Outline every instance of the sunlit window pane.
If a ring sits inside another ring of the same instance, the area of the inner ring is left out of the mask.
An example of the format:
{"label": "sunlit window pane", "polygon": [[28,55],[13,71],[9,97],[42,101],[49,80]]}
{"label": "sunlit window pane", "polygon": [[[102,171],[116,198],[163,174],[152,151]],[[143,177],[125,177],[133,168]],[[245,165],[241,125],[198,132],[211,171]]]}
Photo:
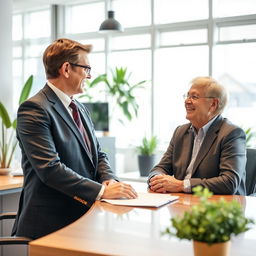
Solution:
{"label": "sunlit window pane", "polygon": [[17,47],[13,47],[13,57],[16,58],[23,56],[22,55],[22,47],[20,46],[15,46]]}
{"label": "sunlit window pane", "polygon": [[208,18],[208,1],[204,0],[156,0],[154,1],[155,7],[155,23],[159,24],[176,22],[183,21],[187,21],[204,19]]}
{"label": "sunlit window pane", "polygon": [[214,0],[213,3],[213,13],[215,17],[225,17],[242,15],[255,14],[256,12],[256,1],[254,0]]}
{"label": "sunlit window pane", "polygon": [[50,17],[50,13],[49,9],[44,11],[32,12],[28,14],[25,15],[25,24],[24,28],[25,32],[25,37],[26,39],[30,39],[44,37],[50,37],[51,33]]}
{"label": "sunlit window pane", "polygon": [[148,34],[144,34],[140,35],[125,36],[117,37],[113,37],[112,42],[112,49],[133,49],[138,48],[136,49],[142,48],[146,48],[150,47],[150,35]]}
{"label": "sunlit window pane", "polygon": [[254,118],[247,118],[250,117],[255,116],[256,108],[256,92],[255,71],[256,61],[255,54],[251,54],[256,52],[256,43],[247,43],[241,44],[222,45],[216,46],[215,53],[214,74],[227,88],[229,92],[229,101],[227,110],[223,113],[233,122],[246,128],[252,127],[256,132],[256,124]]}
{"label": "sunlit window pane", "polygon": [[160,49],[156,51],[155,68],[155,79],[154,100],[155,104],[154,113],[154,128],[155,132],[160,138],[163,148],[166,148],[171,138],[173,131],[179,125],[188,122],[185,117],[184,101],[182,95],[188,91],[189,82],[195,77],[208,75],[208,46],[195,46],[191,47],[180,47]]}
{"label": "sunlit window pane", "polygon": [[164,32],[160,34],[160,44],[161,46],[172,45],[180,45],[198,43],[207,43],[207,30],[205,29],[199,29],[197,30],[175,31],[173,32]]}
{"label": "sunlit window pane", "polygon": [[12,72],[14,77],[21,77],[22,75],[22,60],[20,59],[15,59],[14,61],[13,59],[12,68],[13,69]]}
{"label": "sunlit window pane", "polygon": [[41,57],[46,48],[49,44],[49,43],[45,44],[36,44],[30,45],[26,47],[26,51],[25,56],[28,57]]}
{"label": "sunlit window pane", "polygon": [[32,89],[31,94],[32,95],[36,93],[38,91],[45,85],[46,81],[46,80],[42,58],[28,58],[25,60],[24,67],[24,77],[27,78],[31,75],[33,74],[34,76],[34,80]]}
{"label": "sunlit window pane", "polygon": [[20,15],[14,15],[13,17],[12,34],[12,39],[15,40],[21,40],[22,38],[22,30],[23,32],[22,23],[22,16]]}
{"label": "sunlit window pane", "polygon": [[150,0],[114,0],[112,5],[115,12],[115,18],[120,22],[123,27],[127,27],[144,26],[149,25],[151,22],[151,9]]}
{"label": "sunlit window pane", "polygon": [[[127,147],[133,145],[138,145],[140,142],[142,137],[146,135],[150,132],[151,108],[151,92],[150,94],[151,86],[150,80],[151,70],[151,54],[149,50],[143,50],[139,51],[117,52],[111,54],[111,61],[110,65],[113,69],[116,67],[127,67],[127,72],[131,74],[129,81],[130,84],[133,85],[138,82],[144,80],[149,80],[144,86],[144,88],[138,89],[134,91],[134,95],[139,105],[138,118],[133,118],[131,122],[127,121],[123,116],[122,112],[117,107],[113,109],[114,105],[113,100],[111,102],[111,96],[109,99],[112,104],[111,111],[110,115],[112,116],[111,120],[110,129],[112,135],[116,136],[117,140],[116,141],[117,147]],[[123,120],[123,125],[119,120],[119,119]]]}
{"label": "sunlit window pane", "polygon": [[91,44],[93,47],[93,51],[104,51],[105,47],[105,43],[104,39],[100,38],[101,39],[93,39],[79,40],[80,43],[85,44]]}
{"label": "sunlit window pane", "polygon": [[247,25],[245,26],[239,26],[225,27],[221,27],[219,30],[219,41],[236,40],[243,40],[252,39],[256,39],[256,25]]}
{"label": "sunlit window pane", "polygon": [[101,23],[102,23],[105,18],[104,7],[104,2],[100,2],[98,3],[71,6],[66,8],[66,33],[73,33],[71,34],[98,31]]}

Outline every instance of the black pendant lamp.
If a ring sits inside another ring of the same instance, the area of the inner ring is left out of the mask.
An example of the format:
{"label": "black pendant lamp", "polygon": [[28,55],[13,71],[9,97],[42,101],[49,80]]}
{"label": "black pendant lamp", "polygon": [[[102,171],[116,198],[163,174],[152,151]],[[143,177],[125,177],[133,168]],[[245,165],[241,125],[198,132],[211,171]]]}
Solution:
{"label": "black pendant lamp", "polygon": [[123,29],[121,25],[114,17],[114,11],[108,11],[108,17],[101,25],[99,29],[99,31],[103,33],[114,32],[123,32]]}

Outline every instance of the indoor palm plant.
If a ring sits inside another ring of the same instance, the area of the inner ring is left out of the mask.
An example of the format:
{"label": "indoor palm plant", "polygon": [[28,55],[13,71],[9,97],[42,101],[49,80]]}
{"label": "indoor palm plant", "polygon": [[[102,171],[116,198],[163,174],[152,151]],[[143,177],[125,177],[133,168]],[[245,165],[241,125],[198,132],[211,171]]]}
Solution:
{"label": "indoor palm plant", "polygon": [[[0,148],[0,168],[2,168],[6,169],[10,168],[11,164],[17,144],[17,140],[15,136],[15,131],[17,123],[16,117],[12,122],[10,116],[9,112],[8,111],[2,102],[0,102],[0,109],[1,127]],[[19,104],[20,104],[27,99],[30,93],[32,86],[33,80],[33,76],[31,75],[26,82],[23,87],[20,96],[19,100]],[[1,172],[4,173],[6,172]]]}
{"label": "indoor palm plant", "polygon": [[142,140],[142,141],[141,145],[137,147],[138,153],[139,151],[138,160],[140,175],[143,176],[147,176],[150,170],[151,170],[155,163],[155,152],[157,147],[158,141],[156,136],[153,136],[149,138],[145,137]]}
{"label": "indoor palm plant", "polygon": [[[241,205],[235,200],[228,202],[222,198],[218,201],[212,201],[208,199],[213,195],[207,188],[203,188],[198,186],[192,190],[195,194],[195,196],[200,196],[200,200],[198,204],[192,207],[190,211],[185,212],[183,216],[178,216],[171,218],[172,227],[168,227],[164,232],[164,234],[174,235],[181,239],[193,240],[194,250],[195,255],[209,255],[207,256],[216,255],[220,256],[224,255],[228,255],[228,251],[230,240],[232,235],[237,235],[248,230],[254,221],[251,219],[245,217]],[[227,248],[223,250],[226,254],[220,252],[212,252],[212,250],[216,250],[216,247]],[[201,252],[201,246],[208,251]]]}
{"label": "indoor palm plant", "polygon": [[106,94],[110,99],[113,107],[112,114],[114,113],[114,109],[118,106],[121,110],[124,115],[130,122],[134,116],[137,116],[138,110],[138,104],[134,95],[134,91],[138,88],[141,88],[146,81],[146,80],[141,81],[135,84],[131,85],[129,81],[132,73],[128,73],[127,68],[120,67],[120,68],[116,67],[115,69],[111,70],[111,75],[106,74],[102,74],[97,77],[91,81],[87,80],[88,89],[85,94],[81,95],[79,98],[85,97],[91,101],[93,97],[90,94],[90,89],[95,88],[98,84],[103,83],[106,85],[105,90],[100,91]]}

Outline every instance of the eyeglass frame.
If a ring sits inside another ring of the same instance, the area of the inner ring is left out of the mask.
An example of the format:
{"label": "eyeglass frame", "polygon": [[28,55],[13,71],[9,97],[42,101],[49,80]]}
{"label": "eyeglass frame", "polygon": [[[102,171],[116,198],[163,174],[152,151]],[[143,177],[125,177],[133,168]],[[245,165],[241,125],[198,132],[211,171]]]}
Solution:
{"label": "eyeglass frame", "polygon": [[209,97],[205,96],[199,96],[193,95],[183,94],[184,101],[185,100],[190,99],[188,100],[196,101],[200,99],[201,98],[213,98],[211,99],[216,98],[218,97],[208,96]]}
{"label": "eyeglass frame", "polygon": [[84,69],[86,73],[86,74],[90,76],[91,74],[91,66],[87,65],[83,65],[69,62],[69,64],[75,66],[84,68]]}

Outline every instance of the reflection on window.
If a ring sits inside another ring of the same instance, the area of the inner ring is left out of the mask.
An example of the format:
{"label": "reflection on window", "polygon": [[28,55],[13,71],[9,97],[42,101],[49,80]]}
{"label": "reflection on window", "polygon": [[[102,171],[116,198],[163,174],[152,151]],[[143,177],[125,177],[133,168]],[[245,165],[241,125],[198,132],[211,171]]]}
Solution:
{"label": "reflection on window", "polygon": [[229,93],[229,100],[228,107],[225,112],[226,116],[235,123],[244,127],[252,127],[256,131],[256,124],[254,119],[249,117],[255,115],[256,109],[256,89],[255,74],[256,59],[253,53],[256,52],[256,43],[248,43],[246,44],[238,44],[222,45],[216,46],[215,53],[216,62],[214,64],[214,76],[221,81],[223,85],[226,86]]}
{"label": "reflection on window", "polygon": [[175,32],[165,32],[161,33],[160,38],[160,44],[161,46],[170,45],[180,45],[198,43],[207,43],[207,29],[198,29],[196,30],[174,31]]}
{"label": "reflection on window", "polygon": [[226,17],[242,15],[255,14],[256,12],[256,1],[254,0],[214,0],[213,3],[213,15],[216,17]]}
{"label": "reflection on window", "polygon": [[125,49],[130,49],[149,48],[150,46],[150,35],[148,34],[144,34],[142,35],[123,36],[113,38],[111,44],[112,47],[111,48],[116,50]]}
{"label": "reflection on window", "polygon": [[184,101],[182,95],[188,91],[189,84],[192,79],[198,76],[203,76],[208,75],[208,46],[193,46],[189,47],[177,47],[160,49],[156,51],[155,68],[155,81],[154,100],[155,104],[154,113],[154,128],[155,132],[160,138],[165,147],[170,140],[174,129],[179,125],[188,122],[185,117]]}
{"label": "reflection on window", "polygon": [[112,4],[113,8],[115,12],[115,18],[120,22],[123,27],[130,27],[143,26],[150,25],[151,21],[151,3],[150,5],[151,0],[114,0]]}
{"label": "reflection on window", "polygon": [[204,0],[154,0],[155,8],[155,23],[158,24],[169,23],[173,22],[188,21],[194,20],[207,19],[208,17],[208,1]]}
{"label": "reflection on window", "polygon": [[243,26],[237,26],[225,27],[221,27],[219,30],[219,39],[220,41],[237,40],[241,40],[256,39],[256,25],[245,25]]}
{"label": "reflection on window", "polygon": [[12,35],[12,39],[15,40],[21,40],[22,38],[23,27],[22,26],[22,17],[19,13],[19,15],[15,15],[13,16]]}
{"label": "reflection on window", "polygon": [[49,37],[51,33],[50,16],[50,10],[46,10],[44,11],[32,12],[28,14],[25,15],[25,24],[24,28],[25,32],[25,38],[27,39],[31,39],[45,37]]}
{"label": "reflection on window", "polygon": [[66,8],[66,25],[65,27],[66,31],[64,32],[73,34],[78,33],[82,33],[87,32],[98,31],[101,23],[102,23],[105,18],[104,7],[104,2],[100,2],[98,3],[71,6]]}

